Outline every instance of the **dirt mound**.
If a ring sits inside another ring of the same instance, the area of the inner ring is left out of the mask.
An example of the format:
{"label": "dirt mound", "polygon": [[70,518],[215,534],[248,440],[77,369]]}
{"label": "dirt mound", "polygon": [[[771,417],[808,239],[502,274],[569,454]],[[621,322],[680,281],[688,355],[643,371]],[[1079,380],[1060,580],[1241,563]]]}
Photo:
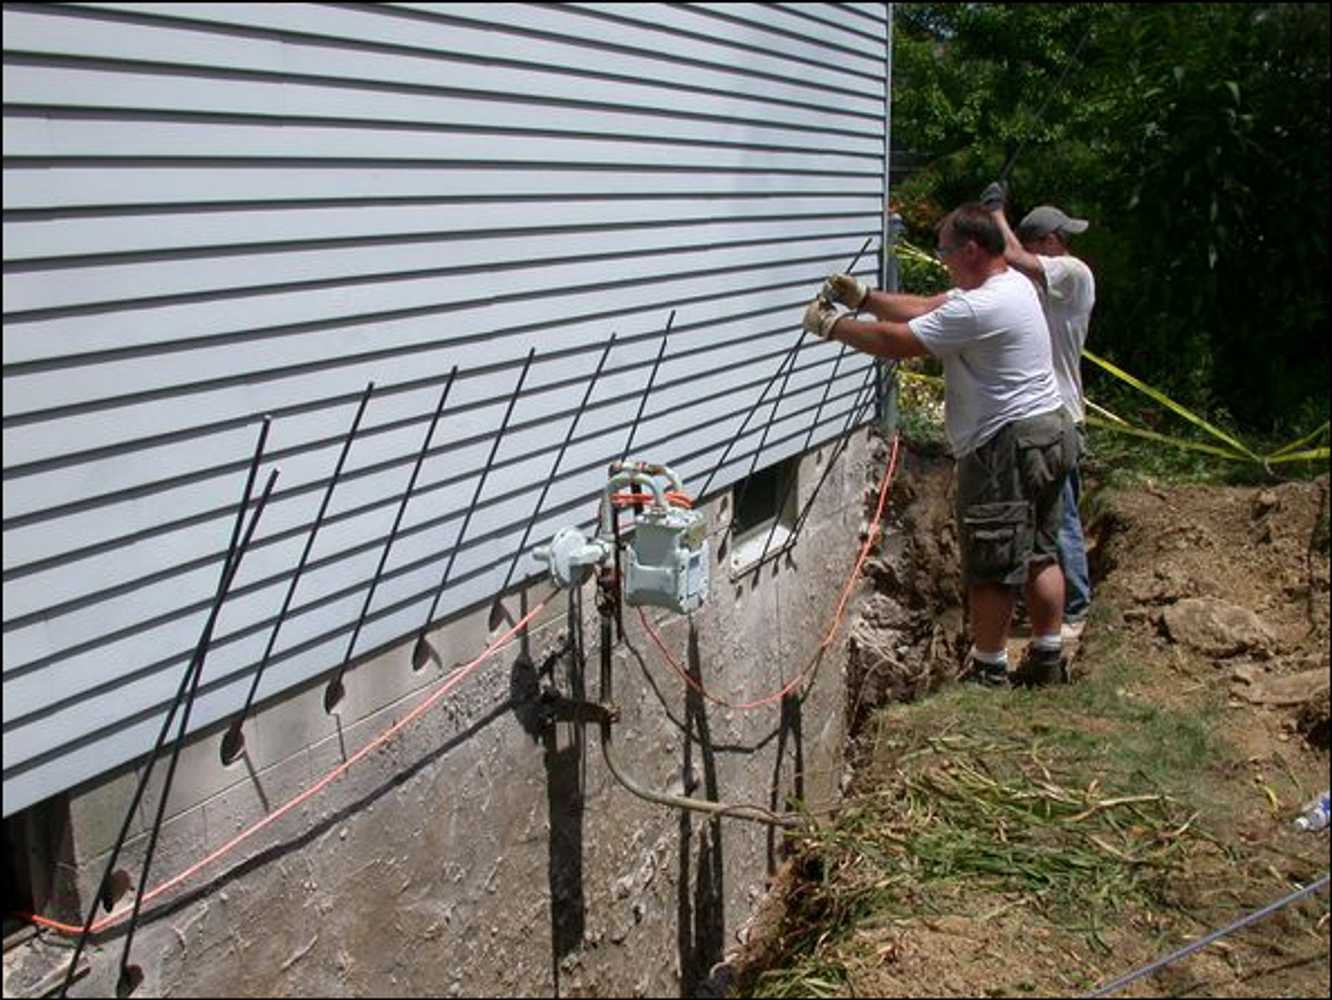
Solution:
{"label": "dirt mound", "polygon": [[875,705],[916,700],[956,677],[965,642],[961,595],[960,562],[950,496],[952,461],[904,453],[894,484],[880,555],[866,564],[866,573],[874,592],[863,605],[848,638],[848,732],[856,732]]}
{"label": "dirt mound", "polygon": [[1101,578],[1098,596],[1121,609],[1125,623],[1142,627],[1158,650],[1167,651],[1181,672],[1230,683],[1237,699],[1286,712],[1287,725],[1326,745],[1329,653],[1328,477],[1309,483],[1287,483],[1270,489],[1194,486],[1105,493],[1089,526],[1095,575]]}

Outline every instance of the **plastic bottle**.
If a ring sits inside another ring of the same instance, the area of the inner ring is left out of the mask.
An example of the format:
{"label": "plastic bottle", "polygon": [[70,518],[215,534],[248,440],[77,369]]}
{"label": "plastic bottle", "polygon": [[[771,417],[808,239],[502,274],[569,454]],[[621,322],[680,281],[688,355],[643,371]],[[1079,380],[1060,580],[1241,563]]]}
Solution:
{"label": "plastic bottle", "polygon": [[1299,830],[1308,832],[1321,831],[1329,826],[1329,792],[1325,791],[1305,805],[1300,816],[1294,820],[1294,826]]}

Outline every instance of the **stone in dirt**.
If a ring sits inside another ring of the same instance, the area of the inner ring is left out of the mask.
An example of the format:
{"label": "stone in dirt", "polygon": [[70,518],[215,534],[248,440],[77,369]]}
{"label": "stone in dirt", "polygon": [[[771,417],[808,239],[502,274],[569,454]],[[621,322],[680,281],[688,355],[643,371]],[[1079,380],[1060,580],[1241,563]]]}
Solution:
{"label": "stone in dirt", "polygon": [[1207,656],[1225,658],[1248,652],[1270,654],[1275,641],[1273,634],[1252,610],[1212,598],[1201,597],[1183,599],[1163,611],[1163,622],[1171,640],[1190,647]]}
{"label": "stone in dirt", "polygon": [[1319,668],[1292,675],[1259,679],[1248,676],[1248,686],[1236,687],[1235,693],[1246,700],[1258,704],[1285,706],[1311,704],[1320,698],[1327,703],[1329,686],[1332,679],[1326,669]]}

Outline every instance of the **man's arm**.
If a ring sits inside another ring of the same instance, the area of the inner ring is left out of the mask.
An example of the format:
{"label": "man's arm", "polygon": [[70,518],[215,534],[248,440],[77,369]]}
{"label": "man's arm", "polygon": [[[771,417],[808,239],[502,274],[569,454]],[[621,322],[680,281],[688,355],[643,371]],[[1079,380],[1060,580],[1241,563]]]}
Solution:
{"label": "man's arm", "polygon": [[880,320],[890,324],[903,325],[908,321],[932,311],[942,305],[948,299],[948,292],[928,297],[902,293],[890,293],[879,291],[871,291],[864,300],[861,306],[861,310],[867,310]]}
{"label": "man's arm", "polygon": [[[857,320],[845,315],[834,324],[828,334],[828,339],[843,342],[854,349],[873,355],[899,359],[926,355],[929,353],[905,322]],[[913,296],[883,296],[889,298],[916,298]]]}
{"label": "man's arm", "polygon": [[868,311],[880,320],[903,323],[937,309],[948,297],[948,293],[927,297],[908,294],[873,291],[866,284],[851,276],[843,273],[833,273],[825,282],[819,297],[828,302],[840,302],[856,311]]}
{"label": "man's arm", "polygon": [[1008,223],[1002,207],[991,209],[991,214],[1004,236],[1005,242],[1004,256],[1007,262],[1034,282],[1043,290],[1047,289],[1045,274],[1037,256],[1025,250]]}

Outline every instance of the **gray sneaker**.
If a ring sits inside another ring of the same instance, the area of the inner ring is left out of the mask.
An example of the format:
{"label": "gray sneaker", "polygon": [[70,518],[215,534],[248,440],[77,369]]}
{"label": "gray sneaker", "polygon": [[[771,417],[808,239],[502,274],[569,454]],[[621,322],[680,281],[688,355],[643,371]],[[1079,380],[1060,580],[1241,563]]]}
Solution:
{"label": "gray sneaker", "polygon": [[1028,646],[1021,662],[1012,675],[1012,682],[1015,686],[1030,687],[1038,687],[1069,682],[1070,678],[1067,661],[1061,651],[1043,650]]}

